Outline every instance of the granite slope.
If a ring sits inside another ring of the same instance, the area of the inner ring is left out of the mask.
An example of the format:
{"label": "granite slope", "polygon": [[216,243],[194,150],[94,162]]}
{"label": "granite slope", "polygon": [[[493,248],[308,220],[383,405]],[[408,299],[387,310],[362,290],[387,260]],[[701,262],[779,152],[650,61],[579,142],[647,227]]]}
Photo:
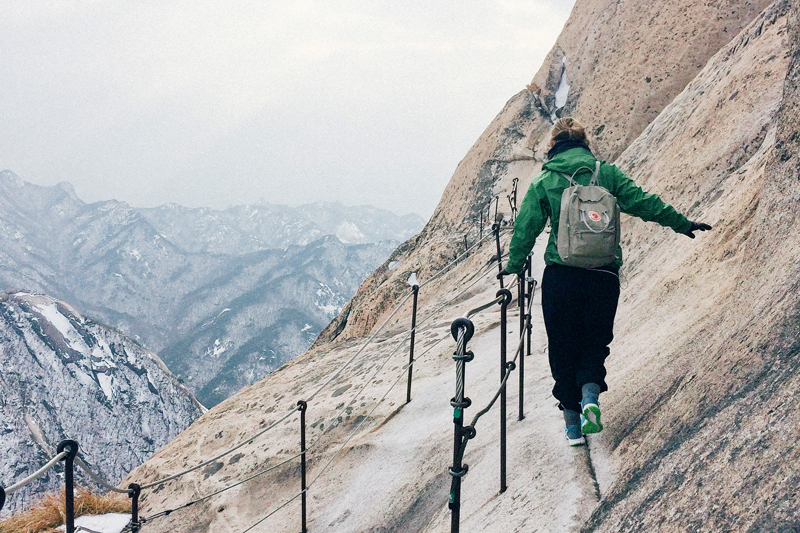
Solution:
{"label": "granite slope", "polygon": [[[676,70],[669,78],[686,80],[652,96],[647,80],[631,93],[654,108],[653,118],[624,128],[606,126],[609,137],[593,139],[599,156],[612,159],[640,183],[694,218],[712,223],[714,230],[694,240],[630,218],[623,220],[627,255],[616,335],[609,361],[611,391],[602,398],[608,428],[580,451],[565,447],[545,357],[545,335],[535,306],[534,353],[525,359],[526,414],[523,421],[509,420],[511,474],[508,493],[497,491],[496,412],[482,423],[464,458],[471,468],[464,482],[462,526],[467,531],[789,531],[798,527],[796,463],[798,327],[796,207],[798,199],[798,7],[788,2],[671,3],[664,13],[688,13],[693,16],[653,16],[658,7],[622,2],[578,2],[553,52],[554,58],[586,21],[604,17],[591,47],[569,53],[568,60],[605,69],[603,78],[592,78],[590,68],[575,69],[562,114],[576,115],[591,126],[600,114],[579,115],[579,110],[604,109],[603,124],[624,123],[631,105],[602,105],[600,82],[613,95],[641,73],[642,64],[671,62]],[[395,347],[403,354],[409,302],[387,324],[373,346],[310,403],[311,526],[328,531],[449,531],[447,501],[452,435],[453,344],[449,323],[473,306],[493,299],[498,288],[492,273],[497,267],[493,243],[486,241],[421,290],[420,313],[430,321],[418,338],[424,354],[415,366],[414,400],[406,406],[403,392],[388,388],[403,372],[403,357],[388,359]],[[549,60],[533,80],[538,86],[513,97],[461,162],[426,230],[392,254],[398,269],[379,268],[307,353],[222,403],[128,478],[152,480],[248,437],[309,394],[349,358],[407,294],[409,273],[425,283],[462,252],[481,238],[476,219],[494,197],[509,194],[515,177],[523,191],[540,165],[547,133],[565,63]],[[205,504],[150,524],[157,531],[185,528],[198,531],[295,530],[300,522],[297,500],[266,516],[299,492],[297,465],[290,462]],[[194,476],[146,497],[146,511],[158,513],[294,456],[298,436],[296,420],[287,420],[261,441],[246,444],[239,459],[222,463],[215,473]],[[467,392],[477,408],[489,400],[497,384],[497,311],[492,309],[476,318],[475,360],[467,369]],[[605,53],[631,20],[640,26],[639,44],[625,45],[626,61]],[[674,32],[692,45],[692,61],[684,61],[684,47],[665,44]],[[725,26],[712,37],[702,33],[722,20]],[[516,384],[510,392],[512,406],[517,400]]]}

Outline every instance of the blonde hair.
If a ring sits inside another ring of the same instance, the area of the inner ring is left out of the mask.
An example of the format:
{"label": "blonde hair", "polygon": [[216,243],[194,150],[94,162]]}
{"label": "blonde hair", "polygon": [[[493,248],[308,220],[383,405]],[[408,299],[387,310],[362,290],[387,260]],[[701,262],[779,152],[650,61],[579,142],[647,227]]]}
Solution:
{"label": "blonde hair", "polygon": [[584,141],[588,147],[589,141],[584,128],[577,119],[567,117],[562,118],[558,118],[551,129],[551,138],[547,149],[552,148],[557,141],[566,140],[573,140]]}

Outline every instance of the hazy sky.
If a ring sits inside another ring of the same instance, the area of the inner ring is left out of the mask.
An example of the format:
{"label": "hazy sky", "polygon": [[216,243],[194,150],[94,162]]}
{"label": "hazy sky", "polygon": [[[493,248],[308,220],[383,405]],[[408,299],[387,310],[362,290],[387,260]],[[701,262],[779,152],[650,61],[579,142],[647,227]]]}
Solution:
{"label": "hazy sky", "polygon": [[348,0],[175,1],[28,0],[0,5],[0,169],[12,170],[24,180],[47,186],[69,180],[80,198],[89,202],[114,198],[142,208],[168,203],[219,208],[260,201],[293,205],[322,200],[339,201],[347,205],[372,204],[401,214],[415,212],[428,218],[460,159],[510,98],[529,83],[560,32],[575,0],[354,1]]}

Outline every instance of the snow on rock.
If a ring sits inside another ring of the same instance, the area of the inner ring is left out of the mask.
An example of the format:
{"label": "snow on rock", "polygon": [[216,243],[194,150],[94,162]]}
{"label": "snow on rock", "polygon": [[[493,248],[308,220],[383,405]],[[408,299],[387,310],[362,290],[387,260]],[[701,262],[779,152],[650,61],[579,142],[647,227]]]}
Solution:
{"label": "snow on rock", "polygon": [[369,240],[359,228],[356,224],[346,221],[338,225],[335,231],[335,234],[338,239],[344,243],[357,244],[368,242]]}
{"label": "snow on rock", "polygon": [[319,287],[316,292],[317,298],[315,302],[316,307],[332,318],[338,314],[345,302],[330,287],[323,283],[319,283]]}
{"label": "snow on rock", "polygon": [[[131,515],[127,514],[110,513],[102,515],[85,515],[75,518],[74,522],[77,533],[81,531],[89,531],[97,533],[121,533],[126,526],[131,522]],[[66,525],[61,525],[55,529],[66,531]]]}
{"label": "snow on rock", "polygon": [[[21,292],[0,293],[0,418],[5,454],[0,470],[0,480],[6,487],[24,478],[49,460],[60,441],[70,438],[78,441],[82,458],[105,479],[114,484],[124,475],[177,435],[201,414],[202,407],[188,390],[170,373],[159,359],[119,333],[81,316],[65,303],[44,295]],[[4,512],[14,511],[44,492],[60,490],[60,476],[51,475],[38,482],[30,484],[8,498]],[[86,486],[94,486],[78,472],[78,482]]]}
{"label": "snow on rock", "polygon": [[562,71],[558,87],[555,93],[555,106],[556,110],[563,108],[566,104],[570,88],[567,80],[566,57],[562,57]]}

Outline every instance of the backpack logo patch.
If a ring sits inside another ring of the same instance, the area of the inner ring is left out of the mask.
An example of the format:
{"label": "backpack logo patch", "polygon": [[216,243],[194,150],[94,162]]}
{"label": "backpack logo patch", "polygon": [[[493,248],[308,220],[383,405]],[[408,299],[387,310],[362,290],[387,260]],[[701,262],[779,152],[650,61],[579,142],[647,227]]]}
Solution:
{"label": "backpack logo patch", "polygon": [[589,211],[588,213],[588,217],[594,222],[599,222],[601,219],[601,217],[597,212],[593,211]]}

